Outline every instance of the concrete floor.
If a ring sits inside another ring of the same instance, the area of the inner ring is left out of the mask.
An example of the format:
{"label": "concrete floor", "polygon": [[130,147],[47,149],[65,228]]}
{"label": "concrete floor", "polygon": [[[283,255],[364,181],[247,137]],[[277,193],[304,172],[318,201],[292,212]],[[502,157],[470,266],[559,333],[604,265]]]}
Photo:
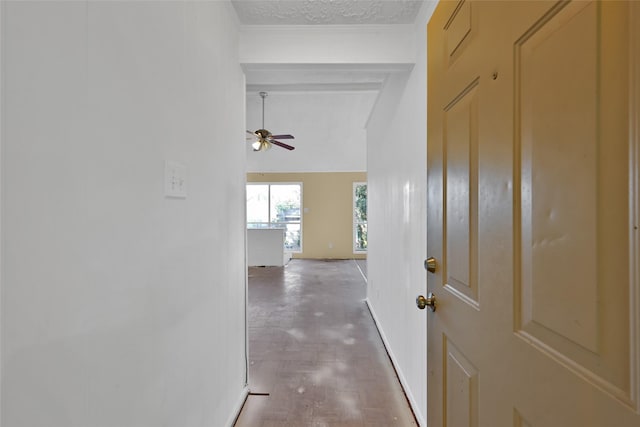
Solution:
{"label": "concrete floor", "polygon": [[250,395],[236,423],[236,427],[343,426],[413,426],[417,425],[364,300],[366,296],[366,283],[354,260],[328,261],[295,259],[285,267],[249,268],[249,322],[250,388],[252,393],[264,393],[265,395]]}

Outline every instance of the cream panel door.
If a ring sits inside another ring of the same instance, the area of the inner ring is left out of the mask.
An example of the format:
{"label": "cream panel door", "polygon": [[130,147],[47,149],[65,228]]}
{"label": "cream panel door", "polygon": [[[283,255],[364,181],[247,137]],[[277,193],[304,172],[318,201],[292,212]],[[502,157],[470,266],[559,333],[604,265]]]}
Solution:
{"label": "cream panel door", "polygon": [[428,290],[437,296],[437,311],[428,313],[428,426],[640,427],[640,288],[638,278],[638,161],[640,95],[640,2],[444,1],[439,4],[428,26],[428,252],[439,261],[436,272],[428,275]]}

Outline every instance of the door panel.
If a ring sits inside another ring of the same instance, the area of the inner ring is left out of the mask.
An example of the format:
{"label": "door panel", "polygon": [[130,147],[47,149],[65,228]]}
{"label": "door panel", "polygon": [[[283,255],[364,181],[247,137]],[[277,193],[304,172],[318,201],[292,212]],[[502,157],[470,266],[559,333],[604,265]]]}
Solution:
{"label": "door panel", "polygon": [[443,343],[446,356],[444,370],[446,372],[445,389],[444,394],[446,411],[444,425],[454,427],[477,427],[478,423],[478,371],[468,359],[445,337]]}
{"label": "door panel", "polygon": [[471,8],[472,6],[470,2],[460,2],[452,12],[444,28],[446,45],[445,51],[448,55],[448,64],[453,63],[457,57],[461,54],[468,41],[467,39],[472,30],[472,19]]}
{"label": "door panel", "polygon": [[[597,278],[597,191],[597,150],[599,143],[596,132],[597,121],[596,38],[597,27],[596,4],[592,3],[577,12],[564,8],[528,33],[526,39],[516,43],[516,62],[521,73],[516,74],[516,93],[520,93],[519,101],[520,111],[521,176],[522,300],[524,323],[535,323],[554,332],[595,353],[598,347]],[[569,120],[557,120],[569,107],[572,111]],[[544,298],[561,293],[562,298]],[[575,281],[581,283],[579,290],[574,287]],[[574,66],[582,72],[576,74]]]}
{"label": "door panel", "polygon": [[[516,232],[515,241],[521,248],[521,258],[516,260],[516,289],[520,299],[516,303],[516,330],[533,344],[551,352],[579,370],[586,369],[590,378],[620,397],[630,399],[630,372],[629,297],[630,283],[628,185],[628,144],[619,122],[602,115],[600,99],[604,91],[609,95],[617,92],[617,99],[624,100],[626,95],[608,81],[626,80],[628,67],[619,53],[610,55],[601,44],[598,33],[614,32],[621,38],[617,42],[624,44],[628,33],[623,16],[614,17],[621,25],[599,28],[604,16],[623,12],[595,3],[576,3],[550,12],[516,43],[516,118],[520,131],[515,144],[520,146],[519,191],[515,191],[515,204],[520,207],[520,233]],[[617,112],[628,118],[627,103],[615,102]],[[617,67],[601,70],[603,61],[619,62]],[[607,286],[612,281],[621,286]],[[617,35],[610,34],[612,42]]]}
{"label": "door panel", "polygon": [[637,220],[637,161],[639,96],[634,90],[638,83],[640,2],[470,1],[440,2],[428,26],[428,252],[439,261],[436,273],[428,273],[428,290],[437,294],[437,311],[428,315],[428,426],[625,427],[640,426],[640,342],[640,290],[638,285]]}
{"label": "door panel", "polygon": [[444,162],[446,166],[444,171],[446,200],[444,206],[446,222],[445,228],[446,232],[443,244],[447,252],[446,259],[456,261],[446,266],[447,285],[473,305],[477,305],[477,203],[477,141],[478,131],[476,89],[478,82],[477,78],[444,108]]}

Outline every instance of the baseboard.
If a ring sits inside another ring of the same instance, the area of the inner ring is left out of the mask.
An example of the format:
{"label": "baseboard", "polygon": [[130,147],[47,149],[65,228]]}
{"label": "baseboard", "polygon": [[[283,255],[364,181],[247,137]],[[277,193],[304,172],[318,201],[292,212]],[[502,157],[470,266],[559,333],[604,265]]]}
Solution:
{"label": "baseboard", "polygon": [[[368,280],[366,275],[361,268],[357,261],[358,260],[354,258],[353,260],[358,270],[363,278],[365,283],[368,283]],[[369,305],[368,303],[367,301],[367,305]],[[371,309],[370,310],[371,312]]]}
{"label": "baseboard", "polygon": [[374,310],[367,297],[365,301],[368,308],[374,321],[374,323],[382,340],[387,353],[395,370],[404,392],[410,405],[414,415],[420,427],[426,427],[426,422],[423,415],[419,410],[419,407],[409,388],[405,377],[397,362],[397,360],[391,348],[384,332],[380,325]]}
{"label": "baseboard", "polygon": [[239,416],[245,403],[249,393],[249,387],[245,386],[242,391],[240,396],[238,400],[232,409],[232,411],[225,425],[228,427],[233,427]]}

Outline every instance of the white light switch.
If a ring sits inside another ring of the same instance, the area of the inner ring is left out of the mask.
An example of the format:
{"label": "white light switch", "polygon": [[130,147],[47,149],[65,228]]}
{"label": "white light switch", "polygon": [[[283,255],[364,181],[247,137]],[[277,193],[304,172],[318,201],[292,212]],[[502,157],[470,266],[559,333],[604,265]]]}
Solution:
{"label": "white light switch", "polygon": [[186,179],[187,175],[186,166],[180,163],[171,161],[165,161],[165,197],[183,198],[187,198],[187,184]]}

